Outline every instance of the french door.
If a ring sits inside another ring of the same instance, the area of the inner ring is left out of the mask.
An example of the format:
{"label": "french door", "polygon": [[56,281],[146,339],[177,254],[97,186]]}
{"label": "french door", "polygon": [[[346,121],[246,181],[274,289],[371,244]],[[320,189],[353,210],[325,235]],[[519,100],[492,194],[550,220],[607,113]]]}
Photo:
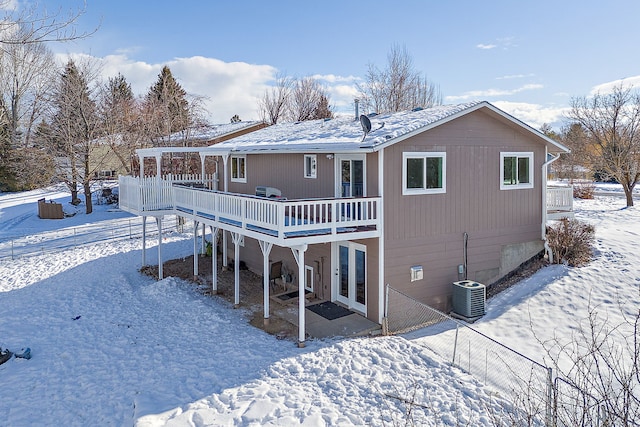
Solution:
{"label": "french door", "polygon": [[336,197],[362,197],[366,195],[365,182],[365,159],[364,155],[338,155],[336,166]]}
{"label": "french door", "polygon": [[334,272],[334,293],[337,301],[344,304],[350,308],[366,315],[367,274],[366,257],[366,246],[352,242],[338,242],[333,245]]}

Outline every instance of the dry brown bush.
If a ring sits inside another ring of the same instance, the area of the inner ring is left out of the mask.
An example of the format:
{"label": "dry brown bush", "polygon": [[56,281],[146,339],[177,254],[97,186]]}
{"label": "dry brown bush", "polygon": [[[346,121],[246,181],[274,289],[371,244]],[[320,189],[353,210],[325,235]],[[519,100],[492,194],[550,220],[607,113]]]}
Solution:
{"label": "dry brown bush", "polygon": [[573,184],[573,197],[580,199],[593,199],[595,191],[595,185],[591,182],[587,182],[583,183]]}
{"label": "dry brown bush", "polygon": [[559,221],[554,225],[547,228],[547,241],[553,252],[555,263],[566,263],[571,266],[580,266],[589,262],[592,257],[592,250],[594,239],[595,230],[594,226],[574,219],[564,219]]}

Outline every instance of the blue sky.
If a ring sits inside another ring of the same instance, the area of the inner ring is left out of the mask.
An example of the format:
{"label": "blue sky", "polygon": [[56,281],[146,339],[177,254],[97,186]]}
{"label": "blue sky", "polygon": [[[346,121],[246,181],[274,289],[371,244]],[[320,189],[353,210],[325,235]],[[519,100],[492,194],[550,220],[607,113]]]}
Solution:
{"label": "blue sky", "polygon": [[[592,1],[588,0],[486,1],[459,0],[445,1],[305,1],[175,1],[87,0],[86,12],[79,20],[79,30],[100,27],[93,36],[81,41],[51,46],[56,53],[89,55],[99,59],[106,77],[120,72],[131,82],[135,92],[142,95],[154,81],[165,63],[189,93],[204,96],[213,122],[226,123],[236,113],[244,120],[258,120],[257,102],[278,72],[298,77],[316,75],[327,87],[337,111],[342,113],[351,112],[356,85],[365,75],[369,63],[384,68],[389,50],[395,45],[407,47],[416,68],[441,87],[445,103],[486,100],[536,127],[545,122],[558,126],[572,97],[589,95],[595,90],[605,91],[622,78],[626,84],[640,83],[640,57],[637,45],[640,40],[640,2],[633,0]],[[42,0],[37,3],[51,11],[77,9],[83,6],[82,0]]]}

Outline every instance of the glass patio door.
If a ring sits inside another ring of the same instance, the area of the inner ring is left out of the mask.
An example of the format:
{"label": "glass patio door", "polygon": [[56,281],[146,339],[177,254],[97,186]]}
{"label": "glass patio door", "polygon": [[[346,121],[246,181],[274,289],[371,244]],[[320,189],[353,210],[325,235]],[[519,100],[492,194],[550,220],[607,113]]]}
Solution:
{"label": "glass patio door", "polygon": [[366,315],[366,246],[351,242],[341,242],[334,245],[336,278],[335,288],[337,301],[342,303],[349,307]]}
{"label": "glass patio door", "polygon": [[362,197],[366,195],[365,186],[365,161],[363,155],[337,155],[336,174],[336,197]]}

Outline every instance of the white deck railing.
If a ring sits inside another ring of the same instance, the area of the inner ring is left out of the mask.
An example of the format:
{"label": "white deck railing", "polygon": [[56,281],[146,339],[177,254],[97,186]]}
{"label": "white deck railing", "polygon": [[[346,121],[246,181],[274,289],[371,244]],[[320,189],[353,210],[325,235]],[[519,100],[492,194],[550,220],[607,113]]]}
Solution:
{"label": "white deck railing", "polygon": [[548,186],[546,194],[546,204],[549,219],[553,219],[556,217],[564,217],[573,215],[573,187],[570,186],[566,187],[554,187]]}
{"label": "white deck railing", "polygon": [[238,228],[268,235],[281,239],[311,235],[333,234],[358,231],[369,227],[378,231],[381,205],[379,197],[311,199],[300,200],[270,199],[249,195],[220,192],[176,183],[173,179],[162,179],[153,177],[141,178],[122,176],[120,180],[120,207],[124,210],[139,214],[156,211],[175,211]]}

